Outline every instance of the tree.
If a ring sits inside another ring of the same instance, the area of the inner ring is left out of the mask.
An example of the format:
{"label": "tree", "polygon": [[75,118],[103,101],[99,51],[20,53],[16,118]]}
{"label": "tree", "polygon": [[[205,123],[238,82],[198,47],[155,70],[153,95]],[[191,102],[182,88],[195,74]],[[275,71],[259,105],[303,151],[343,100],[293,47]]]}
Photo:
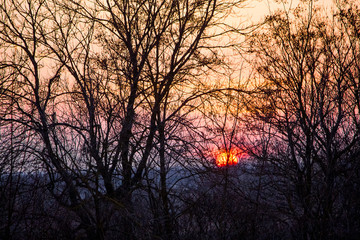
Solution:
{"label": "tree", "polygon": [[[247,117],[251,131],[258,133],[262,131],[268,144],[257,143],[254,147],[254,152],[267,168],[268,184],[272,184],[275,192],[279,194],[279,199],[275,206],[286,203],[285,218],[290,217],[294,239],[336,239],[354,234],[341,231],[338,225],[344,217],[345,200],[342,189],[355,180],[358,167],[359,141],[359,109],[357,92],[359,76],[358,60],[359,48],[355,31],[345,23],[335,10],[331,17],[325,16],[323,12],[313,6],[313,1],[308,1],[308,8],[300,7],[287,12],[281,11],[269,16],[263,28],[251,37],[249,51],[255,57],[253,63],[259,78],[257,91],[248,102]],[[350,11],[356,11],[355,7]]]}
{"label": "tree", "polygon": [[[218,35],[209,30],[226,14],[227,9],[242,2],[184,0],[180,1],[58,1],[30,0],[26,1],[4,0],[1,5],[0,36],[1,48],[6,54],[0,68],[16,78],[4,78],[1,90],[2,106],[0,120],[24,128],[22,138],[32,137],[30,157],[35,162],[34,169],[47,173],[47,188],[58,204],[77,216],[70,224],[80,237],[85,232],[88,239],[104,239],[115,233],[125,239],[144,237],[134,228],[139,226],[133,205],[133,193],[145,184],[143,176],[159,152],[161,183],[160,193],[165,220],[163,238],[170,238],[172,230],[169,217],[165,161],[166,136],[176,134],[164,132],[185,115],[180,112],[188,107],[188,103],[204,93],[197,86],[199,73],[219,64],[218,57],[208,41]],[[180,104],[172,103],[174,93],[179,94]]]}

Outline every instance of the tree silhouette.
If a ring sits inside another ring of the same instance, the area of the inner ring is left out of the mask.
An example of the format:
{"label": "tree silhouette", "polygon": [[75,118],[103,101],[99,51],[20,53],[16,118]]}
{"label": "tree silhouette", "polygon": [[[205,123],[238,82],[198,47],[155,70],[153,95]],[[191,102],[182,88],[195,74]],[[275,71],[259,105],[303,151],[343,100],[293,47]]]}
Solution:
{"label": "tree silhouette", "polygon": [[[47,188],[58,204],[77,216],[70,225],[79,236],[86,235],[88,239],[103,239],[111,233],[126,239],[133,239],[141,235],[141,231],[135,231],[139,226],[133,203],[133,193],[142,186],[145,173],[159,151],[161,184],[160,193],[165,219],[163,237],[170,238],[172,230],[169,214],[166,181],[165,156],[166,136],[171,136],[165,130],[182,117],[179,110],[189,107],[188,103],[203,93],[195,88],[199,72],[219,64],[219,58],[209,44],[210,39],[219,35],[207,30],[226,14],[228,7],[239,5],[240,1],[231,2],[223,1],[79,1],[10,1],[4,0],[1,5],[0,38],[5,57],[0,66],[6,77],[2,79],[2,97],[1,121],[24,128],[24,137],[31,136],[34,140],[31,144],[30,158],[35,160],[34,170],[46,172]],[[188,87],[188,92],[179,89]],[[173,94],[180,96],[176,99]]]}
{"label": "tree silhouette", "polygon": [[348,235],[337,231],[337,226],[343,219],[344,200],[342,190],[349,182],[358,167],[359,125],[357,97],[358,67],[357,61],[358,43],[354,39],[355,35],[338,14],[342,10],[334,11],[333,17],[324,16],[321,11],[312,6],[310,1],[308,9],[299,7],[293,11],[277,13],[268,17],[265,28],[252,36],[250,43],[250,51],[255,54],[254,64],[260,79],[257,92],[248,103],[249,122],[255,132],[263,131],[267,144],[260,144],[267,149],[257,148],[259,160],[265,162],[270,183],[282,199],[275,205],[286,204],[286,213],[293,221],[293,237],[303,239],[334,239]]}

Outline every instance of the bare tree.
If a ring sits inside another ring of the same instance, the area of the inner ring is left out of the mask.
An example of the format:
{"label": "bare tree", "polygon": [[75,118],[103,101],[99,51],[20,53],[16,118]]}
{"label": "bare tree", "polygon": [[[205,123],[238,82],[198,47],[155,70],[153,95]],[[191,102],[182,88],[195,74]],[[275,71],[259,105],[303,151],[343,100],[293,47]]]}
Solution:
{"label": "bare tree", "polygon": [[[30,0],[26,1],[4,0],[1,5],[0,34],[1,48],[6,57],[0,66],[11,78],[3,78],[1,82],[1,121],[24,128],[23,137],[33,139],[30,155],[36,164],[34,168],[47,173],[47,188],[58,204],[78,216],[69,224],[79,237],[85,232],[88,239],[103,239],[114,233],[125,239],[140,237],[140,231],[134,232],[138,219],[133,208],[132,195],[142,184],[146,170],[159,151],[161,184],[160,193],[162,204],[165,230],[162,237],[171,238],[172,227],[169,218],[168,196],[166,182],[166,171],[165,148],[169,146],[165,139],[173,133],[167,132],[182,116],[181,111],[189,106],[189,102],[204,94],[196,86],[198,74],[221,62],[208,41],[216,35],[208,29],[216,24],[227,13],[228,9],[242,1],[120,1],[54,1]],[[173,98],[172,94],[179,94],[179,98]],[[169,101],[180,101],[169,105]],[[190,106],[187,111],[194,109]]]}
{"label": "bare tree", "polygon": [[286,204],[285,218],[291,217],[294,238],[305,239],[334,239],[347,236],[337,225],[343,217],[344,203],[342,189],[352,181],[354,169],[358,169],[359,123],[357,98],[358,66],[357,60],[359,52],[358,42],[354,40],[355,35],[351,28],[342,22],[336,11],[329,17],[313,6],[313,0],[302,6],[287,12],[278,12],[268,17],[266,25],[250,39],[250,52],[254,54],[255,59],[253,62],[259,76],[258,92],[248,101],[248,122],[254,132],[264,131],[268,143],[255,145],[254,149],[261,161],[265,161],[270,183],[279,194],[279,200],[275,205]]}

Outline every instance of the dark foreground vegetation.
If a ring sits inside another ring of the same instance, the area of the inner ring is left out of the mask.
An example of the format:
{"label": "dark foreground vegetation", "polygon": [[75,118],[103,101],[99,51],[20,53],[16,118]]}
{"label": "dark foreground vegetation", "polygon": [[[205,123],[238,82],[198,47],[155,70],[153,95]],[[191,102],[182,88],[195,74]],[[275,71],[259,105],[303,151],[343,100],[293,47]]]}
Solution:
{"label": "dark foreground vegetation", "polygon": [[[297,239],[301,240],[360,239],[360,10],[357,1],[346,0],[336,1],[331,9],[324,10],[313,1],[303,1],[297,8],[273,12],[260,24],[252,26],[235,14],[243,7],[246,1],[218,0],[67,0],[0,0],[0,239],[164,239]],[[216,167],[215,162],[217,150],[238,152],[241,157],[238,165]]]}

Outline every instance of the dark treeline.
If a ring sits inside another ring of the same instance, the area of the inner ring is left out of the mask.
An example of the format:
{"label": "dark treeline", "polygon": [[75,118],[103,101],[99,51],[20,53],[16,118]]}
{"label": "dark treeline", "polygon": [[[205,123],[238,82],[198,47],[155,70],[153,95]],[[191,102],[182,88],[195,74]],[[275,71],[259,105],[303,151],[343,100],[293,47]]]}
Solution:
{"label": "dark treeline", "polygon": [[[354,0],[335,1],[332,9],[324,10],[313,1],[303,1],[295,9],[274,12],[256,26],[226,23],[247,2],[222,0],[90,0],[1,0],[0,8],[0,239],[253,239],[358,239],[360,235],[360,7]],[[237,166],[216,167],[215,153],[220,148],[245,153]],[[239,69],[240,58],[246,68]]]}

